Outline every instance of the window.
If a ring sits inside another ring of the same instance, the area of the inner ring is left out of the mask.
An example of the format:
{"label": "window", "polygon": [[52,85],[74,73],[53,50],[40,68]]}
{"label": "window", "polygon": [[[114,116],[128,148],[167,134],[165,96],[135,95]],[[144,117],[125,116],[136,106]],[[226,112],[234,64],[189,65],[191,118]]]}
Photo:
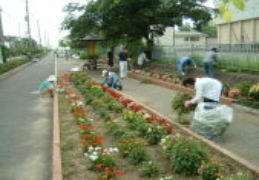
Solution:
{"label": "window", "polygon": [[191,36],[190,41],[199,41],[199,37],[192,37]]}
{"label": "window", "polygon": [[184,41],[189,41],[189,37],[184,37]]}

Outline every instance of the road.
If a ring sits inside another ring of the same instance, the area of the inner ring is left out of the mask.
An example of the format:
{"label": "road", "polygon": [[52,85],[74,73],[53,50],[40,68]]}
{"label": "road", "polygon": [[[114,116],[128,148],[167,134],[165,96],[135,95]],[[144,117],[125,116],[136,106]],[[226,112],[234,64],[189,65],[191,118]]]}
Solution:
{"label": "road", "polygon": [[0,81],[0,150],[0,180],[47,180],[51,179],[51,161],[52,139],[52,99],[48,98],[40,98],[37,93],[38,85],[47,78],[50,74],[54,74],[54,56],[51,53],[40,61],[27,67],[23,70],[14,75]]}

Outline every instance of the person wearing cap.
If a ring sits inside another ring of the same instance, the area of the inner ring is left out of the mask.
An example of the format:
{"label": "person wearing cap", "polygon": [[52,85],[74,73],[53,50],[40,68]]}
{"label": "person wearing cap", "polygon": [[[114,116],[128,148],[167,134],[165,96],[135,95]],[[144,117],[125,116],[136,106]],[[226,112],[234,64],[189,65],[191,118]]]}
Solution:
{"label": "person wearing cap", "polygon": [[54,75],[50,75],[48,78],[39,85],[39,90],[41,95],[45,95],[46,94],[50,95],[50,97],[53,97],[54,95],[54,91],[55,89],[54,84],[56,80],[56,77]]}
{"label": "person wearing cap", "polygon": [[120,90],[122,90],[122,87],[119,76],[114,72],[110,72],[106,70],[103,70],[102,72],[102,76],[105,77],[105,80],[99,84],[103,85],[107,85],[108,87]]}
{"label": "person wearing cap", "polygon": [[217,60],[217,55],[218,51],[217,48],[212,48],[206,55],[203,61],[204,63],[204,68],[206,77],[207,76],[213,78],[215,77],[215,73],[214,66]]}
{"label": "person wearing cap", "polygon": [[176,66],[177,64],[177,72],[181,74],[181,75],[185,75],[185,69],[186,65],[193,65],[195,69],[197,66],[195,62],[191,57],[187,56],[183,56],[183,57],[178,58],[176,64],[177,62]]}

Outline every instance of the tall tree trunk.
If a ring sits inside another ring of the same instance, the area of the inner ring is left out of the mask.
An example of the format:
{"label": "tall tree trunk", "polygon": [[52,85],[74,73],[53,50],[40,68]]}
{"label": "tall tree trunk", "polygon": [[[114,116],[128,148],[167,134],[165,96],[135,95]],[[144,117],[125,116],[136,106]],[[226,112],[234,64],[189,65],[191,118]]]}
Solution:
{"label": "tall tree trunk", "polygon": [[154,43],[153,34],[151,34],[151,35],[146,37],[147,43],[147,55],[148,59],[152,59],[152,54]]}

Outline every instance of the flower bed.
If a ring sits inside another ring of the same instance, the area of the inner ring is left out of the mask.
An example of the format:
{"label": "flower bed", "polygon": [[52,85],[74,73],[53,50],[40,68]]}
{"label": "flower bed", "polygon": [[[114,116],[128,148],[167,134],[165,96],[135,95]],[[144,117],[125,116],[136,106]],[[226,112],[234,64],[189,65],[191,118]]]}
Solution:
{"label": "flower bed", "polygon": [[[122,175],[121,179],[131,179],[154,178],[163,180],[178,179],[211,179],[226,178],[228,175],[237,173],[244,170],[233,163],[233,167],[229,162],[225,164],[221,157],[214,153],[202,143],[184,134],[180,130],[168,123],[166,119],[160,117],[145,110],[145,108],[116,91],[92,82],[85,73],[80,72],[72,74],[70,79],[81,94],[77,94],[68,81],[68,77],[63,77],[60,84],[66,97],[66,101],[71,105],[71,112],[75,120],[81,140],[80,146],[88,161],[87,166],[97,174],[96,179],[114,179],[118,178]],[[84,103],[81,97],[84,97]],[[121,168],[119,171],[118,166]]]}
{"label": "flower bed", "polygon": [[[224,96],[221,101],[226,104],[229,104],[233,102],[243,105],[258,109],[259,107],[258,99],[259,97],[259,87],[258,83],[256,84],[252,84],[245,82],[241,82],[236,85],[236,87],[231,87],[225,83],[225,87]],[[184,77],[180,75],[171,74],[159,73],[155,71],[151,72],[147,72],[139,70],[137,70],[132,73],[129,75],[133,78],[140,79],[144,79],[150,83],[153,83],[157,85],[187,93],[188,94],[192,94],[193,92],[186,88],[180,87],[181,85],[181,79]]]}

